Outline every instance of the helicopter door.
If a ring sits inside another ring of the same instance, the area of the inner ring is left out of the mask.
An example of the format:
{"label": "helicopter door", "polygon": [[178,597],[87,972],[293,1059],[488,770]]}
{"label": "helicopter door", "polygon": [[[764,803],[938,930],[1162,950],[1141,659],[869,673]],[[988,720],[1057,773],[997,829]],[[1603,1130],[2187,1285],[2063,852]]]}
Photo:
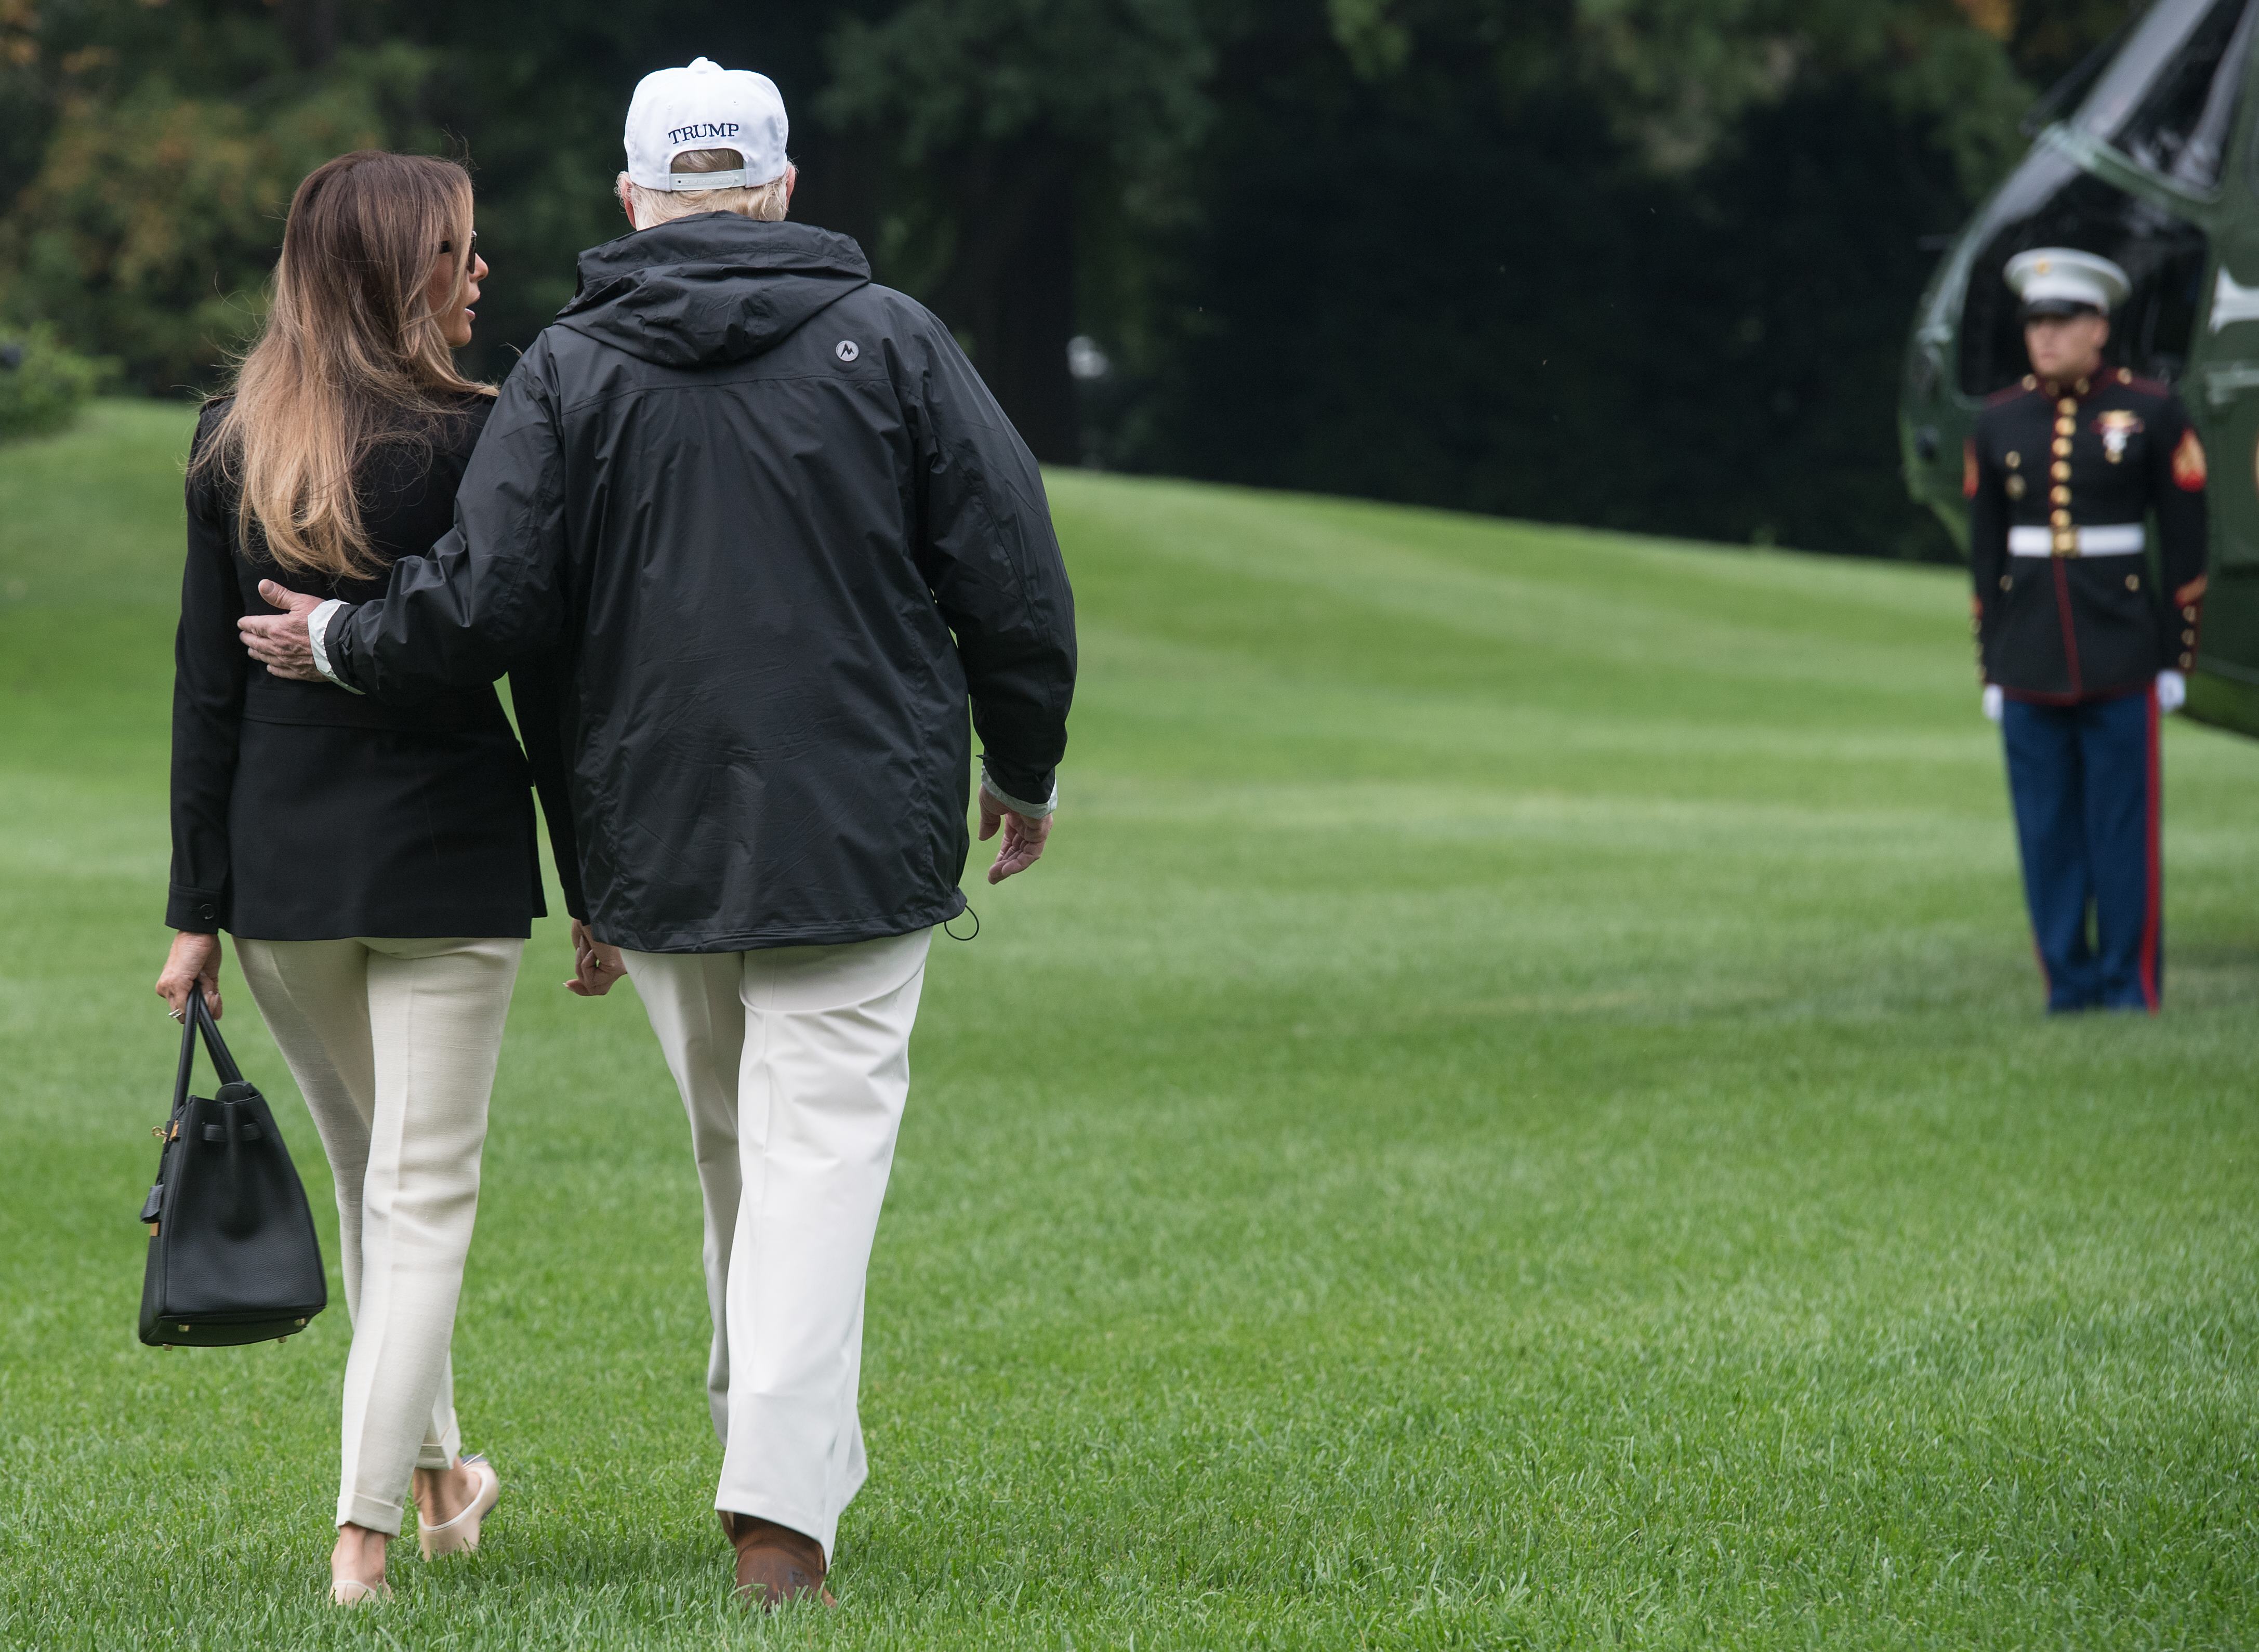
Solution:
{"label": "helicopter door", "polygon": [[[2241,141],[2242,152],[2215,221],[2214,253],[2205,315],[2193,352],[2198,365],[2183,393],[2207,442],[2212,542],[2210,587],[2205,609],[2203,670],[2238,681],[2259,685],[2259,123],[2251,123]],[[2246,76],[2259,70],[2247,62]]]}
{"label": "helicopter door", "polygon": [[[2259,199],[2248,210],[2233,215],[2217,239],[2219,254],[2201,344],[2202,365],[2186,388],[2191,413],[2204,432],[2208,452],[2212,554],[2200,666],[2204,670],[2237,680],[2259,685]],[[2258,171],[2245,187],[2259,186]]]}
{"label": "helicopter door", "polygon": [[2214,272],[2203,349],[2204,366],[2188,388],[2191,410],[2205,431],[2208,448],[2214,563],[2220,567],[2259,569],[2259,223],[2234,224],[2218,237],[2219,260]]}

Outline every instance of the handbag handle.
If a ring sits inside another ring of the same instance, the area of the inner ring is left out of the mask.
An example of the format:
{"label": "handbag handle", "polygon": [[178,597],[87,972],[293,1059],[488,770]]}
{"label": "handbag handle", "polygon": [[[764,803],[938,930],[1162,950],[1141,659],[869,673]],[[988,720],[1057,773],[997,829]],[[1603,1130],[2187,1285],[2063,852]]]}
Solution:
{"label": "handbag handle", "polygon": [[201,986],[192,985],[189,998],[189,1015],[184,1030],[183,1046],[176,1088],[176,1106],[185,1103],[192,1068],[195,1040],[201,1034],[218,1079],[224,1085],[242,1082],[242,1076],[212,1017]]}
{"label": "handbag handle", "polygon": [[202,988],[192,984],[189,1002],[191,1008],[181,1017],[182,1033],[170,1116],[177,1121],[185,1107],[189,1094],[198,1032],[198,1024],[195,1008],[202,1003]]}

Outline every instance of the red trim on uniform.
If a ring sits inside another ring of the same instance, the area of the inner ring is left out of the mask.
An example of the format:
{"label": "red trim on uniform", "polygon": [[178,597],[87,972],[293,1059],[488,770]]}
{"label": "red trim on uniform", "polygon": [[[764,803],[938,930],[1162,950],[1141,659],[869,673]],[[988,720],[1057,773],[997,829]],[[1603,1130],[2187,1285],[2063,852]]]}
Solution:
{"label": "red trim on uniform", "polygon": [[2154,686],[2147,696],[2146,894],[2139,974],[2145,1004],[2150,1015],[2158,1015],[2161,1006],[2158,979],[2158,960],[2162,911],[2160,717]]}
{"label": "red trim on uniform", "polygon": [[2076,640],[2064,558],[2051,558],[2054,572],[2057,608],[2070,680],[2070,694],[2075,700],[2082,694],[2081,672]]}
{"label": "red trim on uniform", "polygon": [[2171,458],[2171,475],[2177,486],[2186,492],[2201,492],[2206,486],[2207,476],[2206,455],[2193,426],[2185,428]]}
{"label": "red trim on uniform", "polygon": [[1964,497],[1973,499],[1978,491],[1979,482],[1979,469],[1975,442],[1973,437],[1964,441],[1963,489]]}

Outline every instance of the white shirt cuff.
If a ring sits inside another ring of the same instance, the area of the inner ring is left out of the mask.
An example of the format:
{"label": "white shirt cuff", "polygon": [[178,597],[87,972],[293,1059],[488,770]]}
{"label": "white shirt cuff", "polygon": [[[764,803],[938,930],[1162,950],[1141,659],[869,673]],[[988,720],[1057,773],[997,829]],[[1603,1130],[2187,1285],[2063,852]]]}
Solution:
{"label": "white shirt cuff", "polygon": [[326,629],[331,619],[338,611],[348,605],[339,600],[332,599],[320,603],[308,616],[308,638],[313,663],[322,676],[350,693],[360,694],[359,690],[342,681],[331,668],[327,650]]}
{"label": "white shirt cuff", "polygon": [[1048,816],[1054,813],[1058,805],[1058,789],[1056,777],[1048,800],[1038,806],[1015,797],[1001,789],[989,779],[984,760],[982,766],[981,787],[989,795],[1009,810],[1028,818],[1037,819]]}

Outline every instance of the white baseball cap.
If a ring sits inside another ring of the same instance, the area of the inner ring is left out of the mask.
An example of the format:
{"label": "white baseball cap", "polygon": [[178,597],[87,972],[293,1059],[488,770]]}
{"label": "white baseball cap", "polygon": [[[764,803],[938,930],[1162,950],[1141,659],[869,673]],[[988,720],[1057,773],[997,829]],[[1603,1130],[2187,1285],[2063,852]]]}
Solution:
{"label": "white baseball cap", "polygon": [[2008,260],[2004,278],[2022,301],[2027,317],[2069,314],[2085,308],[2106,315],[2128,296],[2132,285],[2123,268],[2111,260],[2084,251],[2057,246],[2027,250]]}
{"label": "white baseball cap", "polygon": [[[764,185],[783,175],[787,169],[787,117],[781,96],[769,78],[750,70],[726,70],[702,56],[686,68],[667,68],[645,75],[637,87],[627,117],[624,137],[628,175],[636,184],[659,191],[698,191]],[[741,170],[678,174],[671,169],[674,157],[682,151],[732,148],[744,158]]]}

